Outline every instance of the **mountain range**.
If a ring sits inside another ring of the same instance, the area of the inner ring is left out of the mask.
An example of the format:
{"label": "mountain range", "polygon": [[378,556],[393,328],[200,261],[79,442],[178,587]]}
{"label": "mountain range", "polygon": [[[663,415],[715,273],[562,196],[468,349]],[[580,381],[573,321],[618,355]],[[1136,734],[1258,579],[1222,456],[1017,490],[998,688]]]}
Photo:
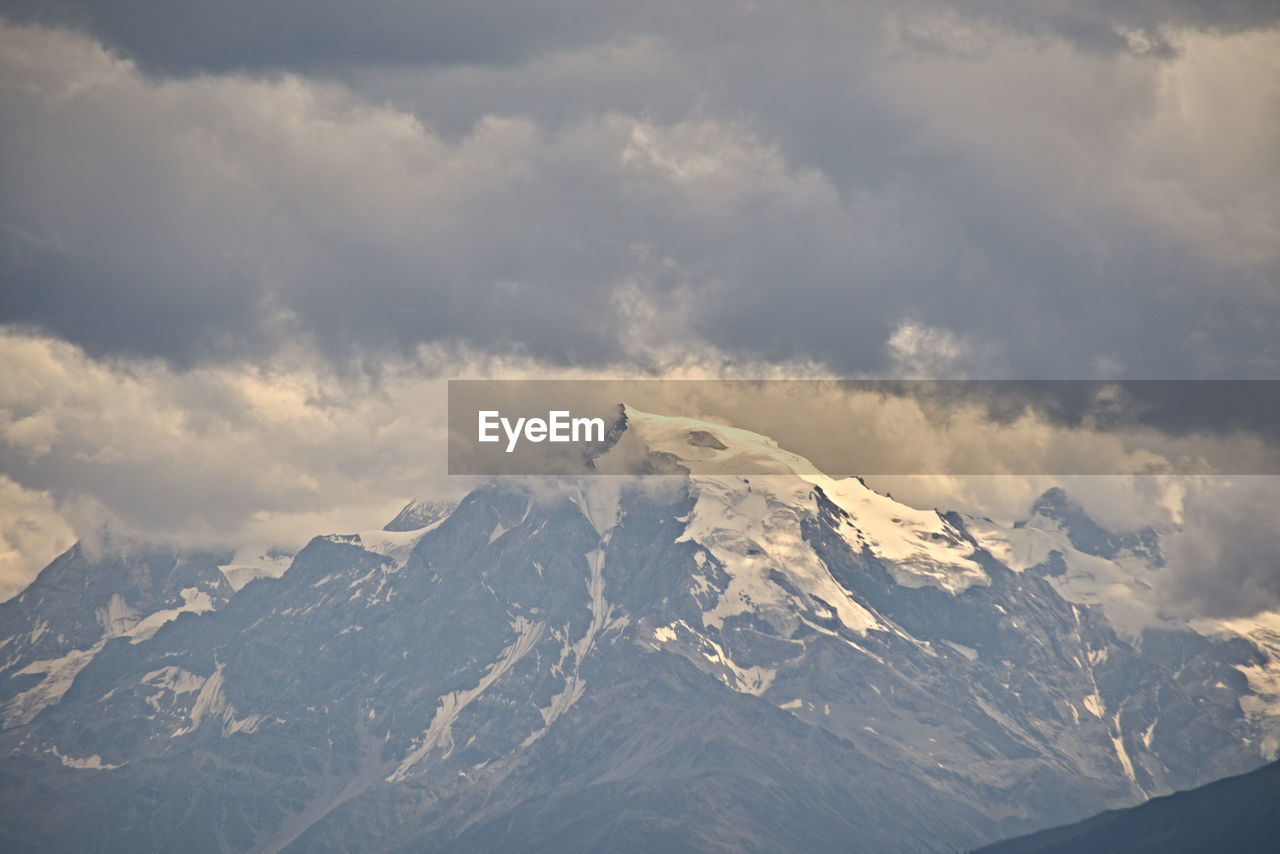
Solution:
{"label": "mountain range", "polygon": [[0,612],[0,843],[7,851],[957,851],[1258,768],[1280,749],[1280,616],[1190,624],[1161,617],[1136,594],[1161,567],[1160,531],[1110,532],[1055,488],[1013,527],[969,515],[908,507],[852,478],[830,478],[768,438],[742,429],[625,409],[617,454],[641,454],[660,475],[493,479],[455,503],[413,502],[382,530],[318,536],[296,553],[253,560],[116,543],[77,544]]}

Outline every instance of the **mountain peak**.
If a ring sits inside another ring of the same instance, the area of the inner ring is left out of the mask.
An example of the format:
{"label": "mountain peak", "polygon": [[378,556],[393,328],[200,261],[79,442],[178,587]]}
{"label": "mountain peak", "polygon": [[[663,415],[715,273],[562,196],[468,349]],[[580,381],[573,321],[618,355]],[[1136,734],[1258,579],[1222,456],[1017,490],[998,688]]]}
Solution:
{"label": "mountain peak", "polygon": [[1032,514],[1044,516],[1048,518],[1064,518],[1070,515],[1083,513],[1081,506],[1072,500],[1061,487],[1055,486],[1045,491],[1037,498],[1032,507]]}
{"label": "mountain peak", "polygon": [[753,474],[804,475],[819,474],[817,467],[807,459],[781,448],[774,439],[752,431],[691,417],[663,415],[647,412],[623,403],[625,431],[620,441],[597,461],[597,470],[608,471],[618,462],[630,461],[637,450],[647,451],[649,455],[659,457],[691,474]]}
{"label": "mountain peak", "polygon": [[1035,527],[1055,526],[1067,535],[1073,547],[1083,553],[1112,560],[1122,552],[1128,551],[1156,566],[1164,564],[1160,551],[1157,532],[1150,527],[1131,532],[1114,532],[1097,523],[1087,512],[1060,487],[1055,486],[1045,491],[1033,504],[1029,519],[1015,525]]}
{"label": "mountain peak", "polygon": [[382,528],[385,532],[405,532],[419,530],[443,519],[451,513],[458,503],[435,500],[424,500],[415,497],[407,503],[395,517]]}
{"label": "mountain peak", "polygon": [[[825,502],[837,532],[855,552],[869,554],[886,563],[897,582],[911,587],[932,586],[954,594],[987,579],[975,558],[975,548],[954,525],[935,511],[916,509],[870,489],[859,477],[837,478],[822,473],[811,461],[781,447],[776,440],[749,430],[688,417],[657,415],[626,406],[627,430],[650,454],[667,458],[689,474],[693,490],[700,498],[689,526],[707,541],[721,544],[717,556],[731,565],[753,563],[755,553],[770,557],[784,575],[794,575],[794,567],[807,565],[806,550],[795,547],[804,538],[797,520],[819,512]],[[849,616],[850,629],[871,624],[866,618]],[[615,450],[622,455],[630,452],[624,440]],[[813,569],[813,579],[822,578],[827,572]]]}

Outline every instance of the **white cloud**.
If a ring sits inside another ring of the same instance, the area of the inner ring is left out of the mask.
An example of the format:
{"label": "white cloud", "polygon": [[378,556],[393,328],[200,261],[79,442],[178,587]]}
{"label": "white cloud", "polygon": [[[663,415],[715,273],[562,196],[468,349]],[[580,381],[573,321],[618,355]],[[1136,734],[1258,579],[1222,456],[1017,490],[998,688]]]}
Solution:
{"label": "white cloud", "polygon": [[[50,492],[59,510],[82,536],[107,523],[119,531],[161,541],[175,539],[190,545],[235,543],[247,537],[291,544],[319,532],[314,524],[344,518],[346,525],[374,525],[386,521],[404,499],[419,492],[450,491],[443,473],[444,382],[428,373],[431,356],[384,366],[384,379],[345,378],[297,360],[267,366],[246,364],[175,371],[158,361],[98,361],[67,344],[45,338],[8,334],[0,337],[0,372],[26,381],[6,384],[0,397],[0,460],[14,479]],[[33,422],[43,425],[39,442],[31,441]]]}
{"label": "white cloud", "polygon": [[948,330],[904,320],[896,326],[886,342],[886,349],[890,367],[890,377],[907,379],[959,379],[979,376],[991,378],[993,360],[989,347],[983,348]]}
{"label": "white cloud", "polygon": [[26,490],[7,477],[0,475],[0,601],[7,600],[21,591],[48,562],[71,546],[75,539],[74,533],[58,513],[48,493]]}

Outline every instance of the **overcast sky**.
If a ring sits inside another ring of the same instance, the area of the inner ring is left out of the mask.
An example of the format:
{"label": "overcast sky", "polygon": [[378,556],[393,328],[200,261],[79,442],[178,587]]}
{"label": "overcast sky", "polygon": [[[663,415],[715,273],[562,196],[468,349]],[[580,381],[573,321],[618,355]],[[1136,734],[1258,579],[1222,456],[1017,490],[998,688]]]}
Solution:
{"label": "overcast sky", "polygon": [[[0,527],[0,596],[11,594],[60,548],[102,523],[199,542],[284,539],[377,522],[409,494],[461,488],[443,479],[442,379],[456,375],[938,376],[1046,378],[1280,378],[1280,5],[1273,2],[807,2],[803,0],[428,2],[45,0],[0,3]],[[1273,541],[1231,552],[1258,579],[1256,601],[1280,602]],[[1214,544],[1242,538],[1220,517],[1185,566],[1213,564]],[[1125,519],[1160,517],[1172,499],[1127,485],[1112,494],[1148,502]],[[1274,492],[1252,481],[1246,503],[1274,528]],[[998,491],[1002,511],[1030,501],[1031,483]],[[940,495],[979,500],[953,483]],[[1203,494],[1187,506],[1223,507]],[[1185,582],[1195,598],[1213,585]]]}

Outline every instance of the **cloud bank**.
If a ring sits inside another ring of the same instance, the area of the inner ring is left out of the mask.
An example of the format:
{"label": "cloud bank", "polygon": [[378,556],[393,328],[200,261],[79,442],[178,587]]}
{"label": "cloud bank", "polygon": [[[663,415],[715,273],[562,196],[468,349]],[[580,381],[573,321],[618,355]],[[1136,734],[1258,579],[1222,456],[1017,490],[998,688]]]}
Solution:
{"label": "cloud bank", "polygon": [[[380,527],[412,496],[459,497],[476,479],[446,476],[446,376],[540,378],[549,366],[528,360],[421,350],[411,358],[383,361],[377,374],[338,371],[305,355],[178,369],[158,359],[96,358],[56,338],[0,334],[0,374],[15,379],[0,386],[0,510],[7,552],[0,556],[0,591],[16,592],[75,535],[93,538],[109,528],[114,534],[189,547],[296,548],[317,533]],[[1280,568],[1273,516],[1280,503],[1280,477],[965,475],[869,476],[870,485],[917,506],[972,511],[1010,523],[1025,516],[1037,494],[1061,484],[1097,518],[1119,531],[1151,525],[1173,532],[1168,583],[1154,593],[1169,613],[1220,616],[1243,615],[1280,602]],[[1114,435],[1028,418],[999,424],[972,408],[943,424],[925,416],[917,403],[833,388],[811,424],[793,418],[769,421],[769,412],[785,408],[794,383],[776,383],[743,406],[743,394],[729,394],[719,402],[701,395],[734,422],[775,433],[783,446],[819,460],[840,450],[840,436],[870,446],[872,456],[915,455],[924,446],[942,471],[952,460],[999,453],[1032,458],[1051,445],[1082,462],[1110,458],[1115,466],[1131,454]],[[662,375],[693,380],[735,370],[708,356],[664,365]],[[665,382],[652,393],[661,411],[689,413],[684,385]],[[738,366],[749,377],[803,375],[812,366],[759,364]],[[629,369],[623,364],[565,372],[580,379],[615,377]]]}

